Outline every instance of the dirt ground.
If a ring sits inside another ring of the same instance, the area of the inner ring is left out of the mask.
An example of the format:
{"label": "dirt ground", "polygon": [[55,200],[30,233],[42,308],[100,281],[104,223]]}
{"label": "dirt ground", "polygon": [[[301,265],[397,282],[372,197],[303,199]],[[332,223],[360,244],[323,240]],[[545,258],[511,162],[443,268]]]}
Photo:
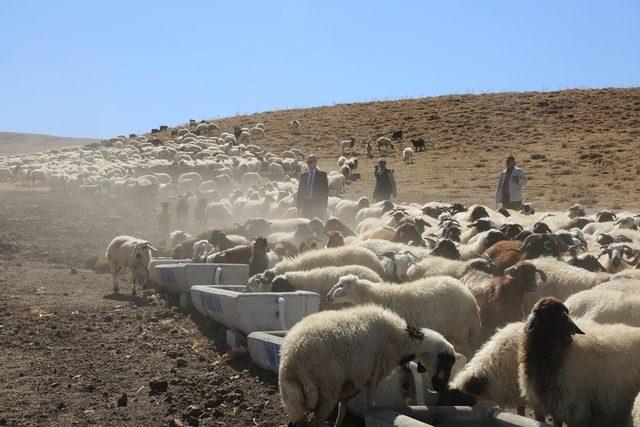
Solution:
{"label": "dirt ground", "polygon": [[[10,184],[0,184],[0,375],[0,425],[180,425],[280,425],[286,421],[278,396],[276,378],[251,364],[247,354],[227,354],[223,328],[191,312],[180,312],[172,301],[148,291],[138,297],[111,297],[110,277],[83,268],[88,257],[103,254],[110,240],[119,234],[129,234],[156,240],[156,214],[148,208],[116,205],[112,203],[71,201],[45,189],[29,190]],[[360,143],[403,129],[406,137],[387,157],[395,171],[401,200],[422,203],[433,200],[491,204],[496,178],[507,153],[514,153],[531,179],[525,190],[526,199],[540,209],[563,209],[576,202],[585,204],[591,211],[602,208],[639,210],[640,198],[640,89],[610,89],[516,94],[468,95],[271,112],[216,120],[223,130],[231,131],[235,124],[250,126],[260,121],[266,124],[266,137],[256,143],[276,153],[295,146],[319,154],[322,169],[336,169],[340,140],[353,134]],[[348,185],[347,198],[371,194],[373,160],[359,155],[362,179]],[[401,165],[401,148],[420,135],[427,141],[427,151],[415,154],[416,164]],[[302,130],[294,136],[287,129],[287,121],[300,119]]]}
{"label": "dirt ground", "polygon": [[[0,360],[0,425],[167,425],[174,419],[187,425],[278,425],[286,422],[277,391],[277,377],[252,365],[248,354],[228,354],[222,327],[192,312],[180,312],[174,302],[148,291],[137,297],[131,297],[127,279],[120,297],[112,297],[110,274],[99,275],[82,267],[87,257],[104,251],[111,238],[122,233],[145,235],[154,229],[156,225],[145,221],[124,220],[106,208],[62,201],[55,193],[39,192],[0,191],[0,346],[2,353]],[[167,392],[152,394],[149,383],[154,380],[167,381]]]}

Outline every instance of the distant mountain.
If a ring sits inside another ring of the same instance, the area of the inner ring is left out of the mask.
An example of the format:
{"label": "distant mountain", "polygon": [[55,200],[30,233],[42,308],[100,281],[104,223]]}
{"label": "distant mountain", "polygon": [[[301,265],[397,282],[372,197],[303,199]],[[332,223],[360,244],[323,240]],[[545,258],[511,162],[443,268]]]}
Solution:
{"label": "distant mountain", "polygon": [[80,138],[62,137],[36,134],[5,132],[0,132],[0,155],[9,155],[19,153],[23,153],[45,151],[56,148],[61,148],[67,146],[71,146],[82,145],[101,141],[98,139]]}

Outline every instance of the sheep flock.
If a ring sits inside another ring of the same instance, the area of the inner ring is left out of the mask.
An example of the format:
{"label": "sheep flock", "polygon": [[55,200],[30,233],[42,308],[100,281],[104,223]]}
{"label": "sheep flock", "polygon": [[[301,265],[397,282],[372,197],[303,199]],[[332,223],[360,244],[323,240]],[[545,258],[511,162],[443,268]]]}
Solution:
{"label": "sheep flock", "polygon": [[[343,197],[347,184],[359,175],[355,138],[336,142],[335,164],[319,166],[327,171],[330,191],[326,218],[301,218],[295,205],[299,174],[306,170],[306,152],[295,148],[276,154],[258,145],[269,129],[264,124],[224,132],[213,122],[192,123],[172,130],[170,140],[159,141],[156,129],[147,135],[120,136],[96,144],[0,157],[0,180],[24,186],[45,186],[62,197],[89,203],[125,204],[145,207],[159,227],[155,236],[116,236],[105,250],[111,269],[114,294],[120,290],[119,272],[129,270],[133,294],[138,283],[149,287],[148,266],[157,252],[200,263],[237,263],[249,265],[250,277],[244,292],[280,292],[304,290],[321,294],[320,312],[304,318],[287,334],[281,351],[280,388],[283,406],[291,423],[324,422],[338,405],[337,424],[341,423],[347,403],[361,392],[372,407],[377,386],[394,388],[385,378],[418,369],[438,405],[472,405],[485,402],[525,415],[527,407],[539,421],[552,420],[555,425],[640,425],[640,369],[634,359],[640,348],[640,217],[639,212],[587,211],[580,204],[540,213],[529,203],[518,211],[439,201],[399,203],[393,201],[371,202],[367,196],[354,201]],[[401,153],[406,164],[428,150],[421,138]],[[398,134],[379,138],[375,144],[378,149],[393,150]],[[286,127],[294,135],[304,130],[304,124],[294,119]]]}

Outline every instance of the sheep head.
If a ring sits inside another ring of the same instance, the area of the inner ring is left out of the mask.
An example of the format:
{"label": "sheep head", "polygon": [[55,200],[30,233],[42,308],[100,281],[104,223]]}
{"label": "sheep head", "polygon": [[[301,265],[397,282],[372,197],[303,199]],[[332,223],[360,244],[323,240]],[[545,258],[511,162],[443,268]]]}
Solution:
{"label": "sheep head", "polygon": [[539,274],[542,281],[546,282],[547,278],[546,274],[541,270],[537,269],[535,265],[528,261],[522,261],[506,269],[504,273],[507,276],[511,277],[517,285],[527,292],[533,292],[537,286],[537,282],[536,275]]}
{"label": "sheep head", "polygon": [[534,307],[525,325],[524,333],[536,335],[542,341],[552,344],[559,342],[568,345],[573,341],[573,334],[585,334],[573,321],[570,317],[567,307],[561,302],[555,298],[551,297],[545,297],[538,301]]}
{"label": "sheep head", "polygon": [[350,274],[341,277],[338,281],[331,289],[326,296],[326,300],[330,303],[334,303],[351,302],[350,295],[354,290],[354,288],[359,280],[357,276],[352,274]]}

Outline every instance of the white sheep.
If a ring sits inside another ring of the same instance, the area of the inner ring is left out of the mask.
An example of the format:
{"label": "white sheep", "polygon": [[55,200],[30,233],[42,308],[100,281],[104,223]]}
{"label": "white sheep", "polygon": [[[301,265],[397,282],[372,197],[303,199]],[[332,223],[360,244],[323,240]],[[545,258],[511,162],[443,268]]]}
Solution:
{"label": "white sheep", "polygon": [[241,181],[241,185],[243,188],[256,187],[260,185],[261,183],[261,179],[259,174],[254,172],[247,172],[242,175]]}
{"label": "white sheep", "polygon": [[537,268],[546,274],[547,280],[538,284],[538,287],[532,292],[527,293],[525,297],[523,307],[525,312],[529,312],[537,301],[546,296],[552,296],[562,301],[566,300],[569,296],[578,292],[592,288],[597,285],[610,279],[610,274],[598,272],[591,272],[578,267],[571,266],[564,262],[552,257],[542,257],[530,260]]}
{"label": "white sheep", "polygon": [[471,260],[453,260],[446,258],[435,256],[428,256],[409,268],[407,275],[407,280],[417,280],[424,277],[441,276],[441,275],[448,276],[458,279],[462,278],[471,269],[485,270],[485,266],[488,267],[486,260],[480,258]]}
{"label": "white sheep", "polygon": [[219,227],[225,227],[231,225],[234,221],[229,205],[224,201],[222,202],[212,202],[208,203],[204,213],[204,221],[205,225],[206,225],[212,222]]}
{"label": "white sheep", "polygon": [[368,197],[362,197],[356,201],[345,199],[337,203],[335,210],[335,216],[346,225],[353,226],[357,225],[355,219],[358,212],[362,209],[371,206]]}
{"label": "white sheep", "polygon": [[637,360],[640,349],[640,329],[621,324],[601,324],[583,319],[571,319],[565,306],[555,298],[544,298],[536,304],[521,334],[519,353],[519,382],[522,394],[535,411],[545,416],[553,416],[554,425],[565,423],[570,427],[579,426],[626,426],[635,397],[640,389],[640,371]]}
{"label": "white sheep", "polygon": [[272,269],[265,271],[265,277],[269,282],[277,275],[292,271],[309,270],[315,268],[332,266],[336,267],[348,265],[359,265],[367,267],[376,273],[385,280],[387,276],[385,268],[375,253],[365,248],[351,247],[339,247],[335,248],[321,249],[305,252],[293,259],[280,262]]}
{"label": "white sheep", "polygon": [[285,173],[284,169],[282,165],[277,163],[270,163],[267,170],[268,172],[269,177],[274,178],[280,178],[284,177]]}
{"label": "white sheep", "polygon": [[414,152],[412,148],[410,147],[405,147],[402,153],[404,164],[413,164],[413,156]]}
{"label": "white sheep", "polygon": [[341,278],[332,288],[326,296],[329,302],[336,303],[366,304],[371,303],[378,304],[396,312],[410,323],[422,327],[426,327],[442,333],[465,357],[470,357],[480,342],[481,330],[480,312],[475,299],[469,289],[458,280],[450,277],[438,276],[404,284],[400,286],[384,283],[380,284],[361,279],[354,275],[348,275]]}
{"label": "white sheep", "polygon": [[381,282],[382,278],[379,275],[369,268],[357,265],[350,265],[338,267],[322,267],[304,271],[291,271],[275,277],[271,285],[271,292],[289,292],[301,290],[318,293],[321,297],[320,310],[325,310],[329,308],[331,304],[327,301],[325,297],[337,281],[342,277],[351,274],[374,283]]}
{"label": "white sheep", "polygon": [[144,270],[144,278],[143,285],[146,281],[148,273],[148,267],[151,260],[151,255],[150,251],[157,251],[148,241],[129,236],[124,235],[116,237],[112,240],[107,249],[106,256],[111,268],[113,287],[113,293],[119,293],[119,284],[118,275],[123,269],[128,268],[131,274],[132,287],[132,294],[136,294],[136,270],[140,269]]}
{"label": "white sheep", "polygon": [[[473,405],[475,400],[481,402],[489,402],[504,408],[519,408],[518,412],[522,413],[522,408],[526,402],[521,396],[518,384],[518,351],[520,336],[524,327],[524,322],[516,322],[507,325],[497,330],[491,338],[482,345],[463,369],[455,375],[448,391],[441,402],[449,405]],[[471,402],[465,394],[472,396]]]}
{"label": "white sheep", "polygon": [[438,332],[408,326],[406,321],[396,314],[381,307],[368,305],[339,311],[324,311],[308,316],[295,325],[285,336],[281,349],[281,358],[279,370],[279,387],[282,401],[290,423],[301,423],[307,420],[306,411],[313,411],[315,425],[323,425],[336,404],[340,403],[336,425],[340,425],[345,414],[347,400],[360,391],[366,392],[368,409],[374,404],[373,400],[376,389],[383,378],[390,374],[396,367],[414,360],[421,363],[422,368],[433,375],[434,388],[444,389],[455,360],[455,349]]}
{"label": "white sheep", "polygon": [[330,194],[335,195],[340,194],[344,192],[345,178],[341,175],[328,175],[328,183]]}
{"label": "white sheep", "polygon": [[616,323],[623,323],[630,326],[640,327],[640,295],[636,292],[632,292],[596,287],[597,288],[582,291],[572,295],[565,301],[565,305],[569,310],[571,316],[592,320],[596,322],[605,324]]}

